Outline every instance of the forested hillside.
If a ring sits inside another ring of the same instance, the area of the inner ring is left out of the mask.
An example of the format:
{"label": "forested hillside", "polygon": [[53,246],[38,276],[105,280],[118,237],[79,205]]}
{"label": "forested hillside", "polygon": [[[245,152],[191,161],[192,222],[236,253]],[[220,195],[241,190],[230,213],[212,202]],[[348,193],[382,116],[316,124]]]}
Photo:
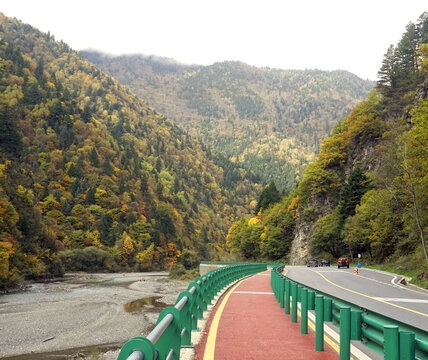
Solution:
{"label": "forested hillside", "polygon": [[222,62],[207,66],[188,66],[177,63],[170,59],[133,55],[113,57],[90,51],[81,51],[82,55],[126,85],[135,93],[165,114],[193,135],[202,137],[203,141],[232,161],[238,163],[262,177],[267,185],[273,179],[281,190],[291,190],[300,178],[302,171],[319,150],[319,145],[330,133],[334,126],[360,102],[374,85],[372,81],[365,81],[346,71],[286,70],[259,68],[239,62]]}
{"label": "forested hillside", "polygon": [[211,260],[221,256],[225,246],[224,239],[231,222],[249,212],[249,205],[261,189],[254,176],[221,156],[212,154],[200,143],[118,83],[61,42],[56,42],[52,36],[0,14],[0,288],[10,286],[23,279],[62,275],[64,269],[75,270],[164,269],[190,251],[192,255]]}
{"label": "forested hillside", "polygon": [[363,263],[378,263],[389,262],[403,268],[413,268],[420,280],[428,281],[428,258],[425,244],[428,225],[428,13],[424,13],[416,24],[410,23],[398,44],[390,47],[385,55],[376,89],[334,128],[332,136],[325,140],[315,161],[306,168],[302,180],[290,194],[282,199],[275,195],[274,183],[264,190],[259,200],[264,206],[251,218],[245,218],[235,223],[229,231],[228,244],[232,252],[244,258],[288,259],[291,263],[302,264],[311,257],[335,259],[340,256],[348,256],[352,259],[361,253]]}

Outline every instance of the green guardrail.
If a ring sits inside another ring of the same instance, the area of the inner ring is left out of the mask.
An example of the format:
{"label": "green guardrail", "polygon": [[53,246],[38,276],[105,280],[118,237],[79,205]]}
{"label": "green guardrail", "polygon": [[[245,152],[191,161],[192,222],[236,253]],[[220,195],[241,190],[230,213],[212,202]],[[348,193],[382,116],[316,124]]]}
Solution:
{"label": "green guardrail", "polygon": [[[284,265],[271,268],[271,283],[272,289],[281,307],[285,309],[285,314],[291,314],[291,322],[297,322],[297,302],[301,303],[301,334],[307,334],[307,318],[309,310],[315,310],[315,334],[316,338],[315,351],[323,351],[324,341],[324,322],[332,322],[339,326],[340,334],[340,360],[350,360],[350,346],[351,340],[358,340],[368,347],[389,360],[428,359],[428,336],[427,332],[379,314],[375,312],[358,306],[301,284],[282,275]],[[290,310],[290,300],[292,305]]]}
{"label": "green guardrail", "polygon": [[234,262],[218,261],[200,261],[200,264],[217,265],[230,265],[241,264],[239,263]]}
{"label": "green guardrail", "polygon": [[258,263],[247,263],[245,264],[231,265],[212,270],[203,276],[198,278],[188,286],[188,290],[180,293],[174,306],[164,308],[158,318],[154,330],[146,337],[135,337],[126,342],[120,351],[117,360],[151,360],[158,359],[165,360],[180,359],[180,346],[191,346],[191,331],[197,329],[197,320],[203,317],[203,312],[221,290],[238,280],[247,276],[263,271],[267,270],[267,265]]}
{"label": "green guardrail", "polygon": [[[253,264],[255,263],[249,262],[237,262],[219,261],[200,261],[200,264],[203,265],[238,265]],[[269,267],[273,267],[281,265],[283,263],[262,263],[265,265]]]}

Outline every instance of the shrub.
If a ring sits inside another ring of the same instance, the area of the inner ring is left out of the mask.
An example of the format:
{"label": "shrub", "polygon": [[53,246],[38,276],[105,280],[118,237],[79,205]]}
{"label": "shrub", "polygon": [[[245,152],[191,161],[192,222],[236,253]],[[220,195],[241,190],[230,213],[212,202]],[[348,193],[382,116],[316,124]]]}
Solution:
{"label": "shrub", "polygon": [[104,270],[111,271],[116,271],[120,269],[118,264],[120,259],[116,257],[111,253],[93,246],[82,249],[74,249],[65,251],[65,263],[67,271],[100,271]]}
{"label": "shrub", "polygon": [[198,268],[194,268],[190,270],[186,270],[184,266],[179,263],[175,263],[170,267],[169,272],[170,276],[172,279],[176,279],[189,280],[199,277],[199,270]]}
{"label": "shrub", "polygon": [[192,250],[184,249],[182,253],[180,258],[180,262],[184,267],[184,268],[188,270],[197,267],[199,264],[199,257],[196,251]]}
{"label": "shrub", "polygon": [[174,263],[170,268],[169,270],[169,274],[171,278],[176,279],[181,277],[186,273],[186,269],[183,264],[178,263]]}

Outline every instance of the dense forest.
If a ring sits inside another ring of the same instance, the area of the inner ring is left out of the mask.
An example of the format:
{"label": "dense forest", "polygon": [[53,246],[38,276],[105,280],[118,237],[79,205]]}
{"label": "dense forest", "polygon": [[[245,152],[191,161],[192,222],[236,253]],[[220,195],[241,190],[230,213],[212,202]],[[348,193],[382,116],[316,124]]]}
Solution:
{"label": "dense forest", "polygon": [[110,56],[90,51],[81,51],[83,56],[127,86],[136,94],[161,111],[191,134],[201,139],[209,146],[230,160],[257,174],[267,186],[273,179],[281,191],[293,189],[300,179],[303,170],[319,151],[319,145],[330,133],[334,126],[358,104],[375,84],[370,81],[365,81],[346,71],[286,70],[259,68],[235,61],[222,62],[207,66],[190,66],[177,63],[170,59],[139,55]]}
{"label": "dense forest", "polygon": [[306,169],[298,186],[285,197],[278,196],[278,190],[273,182],[262,191],[254,216],[240,219],[229,230],[227,241],[231,251],[241,258],[250,259],[258,258],[283,259],[295,264],[303,263],[312,257],[335,259],[340,256],[349,256],[351,260],[359,254],[364,263],[394,263],[397,267],[414,269],[420,280],[428,281],[428,257],[425,243],[428,224],[428,13],[423,13],[416,24],[410,23],[397,45],[389,47],[378,74],[377,87],[346,117],[336,125],[330,137],[324,141],[316,158]]}
{"label": "dense forest", "polygon": [[[148,101],[153,103],[166,88],[163,98],[169,99],[159,108],[166,111],[175,106],[185,127],[196,126],[196,137],[189,134],[65,44],[30,26],[0,15],[0,288],[10,287],[25,279],[60,276],[67,270],[139,270],[166,269],[175,263],[193,266],[198,259],[270,260],[303,263],[310,257],[362,256],[365,263],[393,262],[404,267],[414,267],[422,280],[428,279],[428,258],[425,241],[428,224],[428,13],[424,13],[416,24],[410,23],[399,42],[387,50],[379,72],[377,86],[356,106],[357,99],[364,97],[371,85],[346,72],[306,72],[259,69],[237,62],[216,63],[210,67],[186,66],[164,59],[123,57],[129,60],[129,69],[100,54],[91,54],[110,64],[108,71],[117,66],[117,77],[128,76],[128,86],[139,95],[137,83],[150,81]],[[139,60],[146,62],[146,71],[153,77],[133,76]],[[313,162],[306,167],[299,182],[299,174],[318,150],[318,145],[329,132]],[[224,150],[222,155],[207,147],[206,142]]]}
{"label": "dense forest", "polygon": [[220,155],[215,154],[117,82],[49,34],[0,14],[0,288],[9,287],[25,279],[63,275],[64,270],[138,270],[165,269],[182,258],[192,262],[195,258],[218,259],[225,250],[225,237],[231,222],[251,212],[249,207],[261,190],[257,177]]}

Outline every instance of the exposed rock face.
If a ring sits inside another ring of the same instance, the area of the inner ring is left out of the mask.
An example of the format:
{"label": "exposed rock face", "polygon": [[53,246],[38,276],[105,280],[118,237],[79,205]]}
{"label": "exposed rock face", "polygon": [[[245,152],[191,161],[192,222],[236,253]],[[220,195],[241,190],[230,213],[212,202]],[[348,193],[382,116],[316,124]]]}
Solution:
{"label": "exposed rock face", "polygon": [[[332,211],[337,204],[337,202],[331,203],[328,198],[314,198],[307,201],[304,207],[301,208],[296,211],[297,220],[296,218],[295,236],[292,245],[290,256],[290,261],[292,265],[300,265],[304,264],[312,257],[316,255],[311,248],[310,243],[311,237],[315,230],[315,225],[318,220]],[[309,219],[307,212],[309,208],[313,209],[312,214]]]}
{"label": "exposed rock face", "polygon": [[306,259],[310,258],[310,237],[313,232],[315,223],[309,224],[301,221],[297,221],[296,228],[295,236],[292,245],[290,257],[290,261],[292,265],[299,265],[304,264]]}
{"label": "exposed rock face", "polygon": [[[319,219],[331,213],[338,204],[339,200],[338,194],[328,196],[314,197],[309,199],[300,207],[296,211],[296,221],[295,234],[291,249],[290,258],[291,265],[300,265],[305,264],[309,259],[318,256],[311,248],[311,238],[316,228],[316,224]],[[337,170],[343,179],[343,184],[357,166],[361,168],[365,173],[370,172],[375,172],[381,165],[381,160],[375,146],[379,145],[377,140],[368,141],[363,145],[357,144],[354,149],[350,151],[345,166]],[[307,213],[308,208],[312,208],[312,215],[308,217]]]}

